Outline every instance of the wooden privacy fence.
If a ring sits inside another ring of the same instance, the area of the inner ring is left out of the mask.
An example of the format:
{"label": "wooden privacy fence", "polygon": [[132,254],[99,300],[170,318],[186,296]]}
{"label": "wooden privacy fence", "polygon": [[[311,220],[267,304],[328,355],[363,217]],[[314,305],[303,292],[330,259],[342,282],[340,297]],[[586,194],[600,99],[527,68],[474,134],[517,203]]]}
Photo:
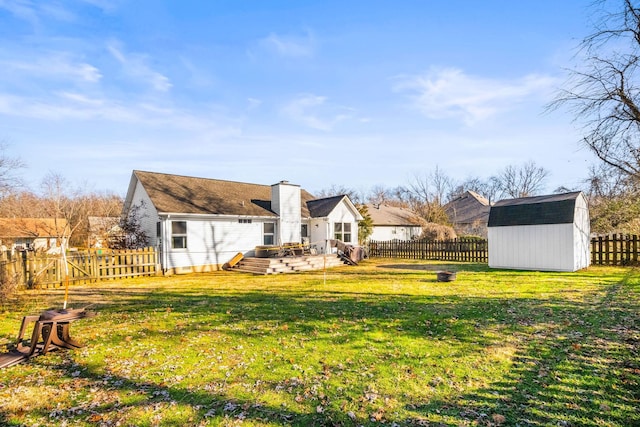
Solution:
{"label": "wooden privacy fence", "polygon": [[[370,257],[415,259],[454,261],[479,262],[488,262],[488,240],[473,238],[474,239],[459,238],[451,240],[440,241],[422,240],[400,241],[370,241],[369,252]],[[640,265],[640,236],[636,235],[611,234],[591,237],[591,265]]]}
{"label": "wooden privacy fence", "polygon": [[640,264],[640,236],[636,235],[622,234],[611,234],[593,237],[591,240],[591,263],[595,265],[636,265]]}
{"label": "wooden privacy fence", "polygon": [[416,240],[402,241],[398,240],[390,241],[371,241],[369,244],[369,256],[374,257],[416,259],[473,262],[488,262],[488,247],[487,240],[475,238],[457,238],[455,239],[439,241],[429,240]]}
{"label": "wooden privacy fence", "polygon": [[[69,283],[88,283],[102,280],[157,275],[160,271],[157,254],[154,248],[143,248],[145,249],[121,250],[96,249],[87,251],[71,252],[67,255],[68,277]],[[24,286],[31,288],[54,287],[64,285],[66,272],[62,255],[37,254],[32,252],[23,252],[18,262]]]}

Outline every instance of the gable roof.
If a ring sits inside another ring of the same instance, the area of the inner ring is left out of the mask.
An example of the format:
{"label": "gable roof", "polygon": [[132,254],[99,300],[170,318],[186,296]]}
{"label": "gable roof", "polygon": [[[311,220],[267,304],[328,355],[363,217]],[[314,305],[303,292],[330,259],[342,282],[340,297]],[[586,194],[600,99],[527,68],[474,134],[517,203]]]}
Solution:
{"label": "gable roof", "polygon": [[445,211],[450,221],[454,224],[470,224],[479,221],[486,222],[491,208],[489,201],[484,197],[473,191],[467,190],[466,192],[451,201],[444,206]]}
{"label": "gable roof", "polygon": [[309,210],[310,217],[315,218],[320,218],[328,216],[344,198],[344,195],[335,196],[319,199],[311,200],[307,202],[307,206]]}
{"label": "gable roof", "polygon": [[43,218],[0,218],[0,238],[21,238],[56,237],[61,236],[67,230],[68,224],[65,219]]}
{"label": "gable roof", "polygon": [[574,217],[576,200],[582,193],[579,191],[568,193],[531,197],[502,200],[496,203],[490,210],[488,227],[506,226],[527,225],[539,225],[573,223]]}
{"label": "gable roof", "polygon": [[[132,174],[144,187],[153,204],[159,213],[174,213],[224,215],[253,216],[277,216],[271,209],[271,186],[213,179],[142,171],[135,170]],[[314,199],[312,195],[306,191],[301,189],[301,211],[302,217],[309,217],[309,212],[305,202]]]}
{"label": "gable roof", "polygon": [[372,220],[373,226],[419,226],[419,221],[413,212],[404,208],[379,204],[366,204],[368,213]]}

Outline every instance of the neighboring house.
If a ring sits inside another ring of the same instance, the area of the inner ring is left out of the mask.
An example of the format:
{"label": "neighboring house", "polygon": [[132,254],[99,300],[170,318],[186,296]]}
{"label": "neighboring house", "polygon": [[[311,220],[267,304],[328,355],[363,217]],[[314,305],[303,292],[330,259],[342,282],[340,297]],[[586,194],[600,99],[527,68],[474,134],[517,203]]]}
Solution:
{"label": "neighboring house", "polygon": [[120,222],[120,217],[104,217],[88,216],[88,223],[89,228],[88,233],[88,248],[104,248],[108,247],[108,243],[110,238],[121,233]]}
{"label": "neighboring house", "polygon": [[65,219],[45,218],[0,218],[0,242],[2,246],[9,250],[26,250],[49,251],[60,247],[61,243],[66,243],[69,230],[67,221]]}
{"label": "neighboring house", "polygon": [[321,199],[317,199],[299,186],[282,181],[272,186],[141,171],[133,171],[122,214],[127,214],[132,207],[137,205],[140,225],[150,239],[150,245],[158,248],[160,262],[164,271],[170,273],[217,270],[239,252],[247,256],[254,256],[256,247],[294,243],[305,243],[319,253],[330,252],[328,241],[334,239],[353,244],[358,242],[358,223],[362,218],[353,204],[346,195]]}
{"label": "neighboring house", "polygon": [[411,240],[419,237],[422,232],[422,227],[420,221],[412,211],[404,208],[379,204],[366,204],[367,210],[372,220],[373,227],[372,233],[369,237],[370,240],[378,241],[401,240]]}
{"label": "neighboring house", "polygon": [[487,237],[487,223],[491,206],[489,201],[484,197],[472,191],[469,190],[446,204],[444,209],[454,229],[458,235],[472,235],[476,236]]}
{"label": "neighboring house", "polygon": [[488,225],[488,242],[489,266],[493,268],[558,271],[574,271],[590,266],[590,226],[587,200],[581,191],[561,194],[504,200],[498,202],[491,208]]}

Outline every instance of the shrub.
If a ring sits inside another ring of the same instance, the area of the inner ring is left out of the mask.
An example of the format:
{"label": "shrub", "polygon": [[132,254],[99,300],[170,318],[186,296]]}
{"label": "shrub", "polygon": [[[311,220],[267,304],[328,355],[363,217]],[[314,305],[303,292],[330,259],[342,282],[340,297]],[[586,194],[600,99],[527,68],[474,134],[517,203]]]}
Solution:
{"label": "shrub", "polygon": [[452,227],[445,225],[434,223],[427,223],[423,225],[422,230],[421,239],[434,240],[447,240],[454,239],[458,236],[455,231]]}

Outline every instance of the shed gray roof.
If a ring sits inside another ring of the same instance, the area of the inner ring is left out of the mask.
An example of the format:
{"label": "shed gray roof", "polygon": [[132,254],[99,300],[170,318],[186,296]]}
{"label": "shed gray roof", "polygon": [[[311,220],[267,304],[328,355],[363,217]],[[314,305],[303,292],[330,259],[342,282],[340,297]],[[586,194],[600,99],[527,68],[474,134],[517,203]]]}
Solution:
{"label": "shed gray roof", "polygon": [[527,225],[541,225],[573,223],[575,210],[576,199],[580,196],[581,192],[574,192],[541,196],[502,200],[491,207],[489,215],[488,227]]}
{"label": "shed gray roof", "polygon": [[[142,171],[136,171],[132,172],[145,189],[156,209],[161,213],[211,214],[220,215],[261,216],[277,216],[271,209],[271,185],[264,185],[220,180]],[[308,201],[313,199],[312,195],[305,190],[301,190],[301,214],[303,218],[309,216]]]}

